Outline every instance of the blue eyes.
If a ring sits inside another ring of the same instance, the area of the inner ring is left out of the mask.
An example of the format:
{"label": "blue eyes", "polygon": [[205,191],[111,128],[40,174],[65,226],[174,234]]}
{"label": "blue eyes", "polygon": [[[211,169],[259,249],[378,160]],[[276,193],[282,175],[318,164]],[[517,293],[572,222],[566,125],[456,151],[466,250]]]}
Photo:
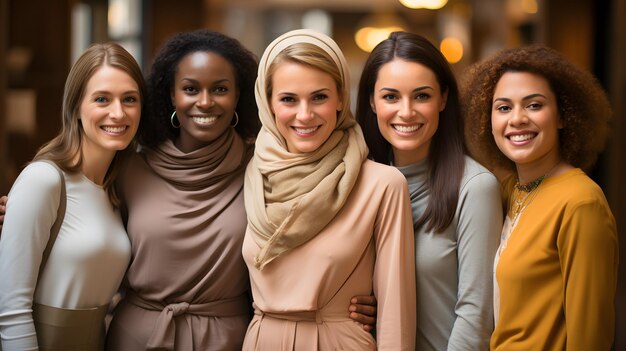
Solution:
{"label": "blue eyes", "polygon": [[[111,101],[108,97],[102,96],[96,96],[93,101],[96,103],[101,104],[106,104],[110,102]],[[139,101],[139,98],[138,98],[134,96],[127,96],[122,98],[122,103],[129,104],[131,104]]]}
{"label": "blue eyes", "polygon": [[[329,96],[325,94],[316,94],[311,97],[311,100],[315,102],[323,102],[329,99]],[[285,103],[292,103],[296,102],[296,98],[292,96],[284,96],[279,98],[279,101]]]}

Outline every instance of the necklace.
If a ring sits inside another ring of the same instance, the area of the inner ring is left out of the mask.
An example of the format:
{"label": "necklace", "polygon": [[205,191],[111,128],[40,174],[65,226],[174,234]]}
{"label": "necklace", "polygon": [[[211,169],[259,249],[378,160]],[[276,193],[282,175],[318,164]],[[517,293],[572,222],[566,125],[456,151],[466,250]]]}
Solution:
{"label": "necklace", "polygon": [[520,184],[518,179],[515,185],[515,188],[524,192],[529,193],[531,192],[538,187],[545,178],[546,177],[548,173],[546,173],[538,178],[526,184]]}
{"label": "necklace", "polygon": [[514,187],[514,191],[511,195],[511,202],[508,216],[509,217],[514,226],[522,211],[532,202],[538,191],[535,191],[541,184],[545,178],[547,178],[560,162],[557,162],[547,173],[528,183],[524,184],[520,184],[518,178]]}

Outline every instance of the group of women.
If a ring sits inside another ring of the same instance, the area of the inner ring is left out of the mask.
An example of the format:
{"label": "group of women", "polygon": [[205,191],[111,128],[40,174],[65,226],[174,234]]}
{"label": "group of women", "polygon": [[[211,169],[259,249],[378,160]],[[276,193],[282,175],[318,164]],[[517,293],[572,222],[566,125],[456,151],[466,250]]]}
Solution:
{"label": "group of women", "polygon": [[[137,64],[116,44],[95,44],[80,57],[69,73],[63,103],[62,134],[45,146],[18,178],[9,195],[0,246],[0,332],[3,350],[47,349],[49,313],[34,306],[89,314],[93,337],[77,345],[76,326],[54,325],[60,337],[52,345],[67,349],[149,350],[530,350],[609,350],[614,335],[614,300],[618,254],[615,222],[601,189],[580,169],[589,169],[602,147],[611,111],[605,95],[594,78],[543,46],[505,50],[471,68],[460,89],[446,59],[427,39],[415,34],[396,31],[374,49],[365,64],[358,89],[356,117],[350,111],[349,71],[342,51],[330,37],[310,30],[293,30],[272,41],[259,61],[235,39],[205,30],[176,34],[159,50],[144,88]],[[40,264],[61,199],[60,185],[67,184],[67,210],[47,263]],[[105,337],[102,311],[121,285],[123,293]],[[62,168],[59,174],[47,160]]]}

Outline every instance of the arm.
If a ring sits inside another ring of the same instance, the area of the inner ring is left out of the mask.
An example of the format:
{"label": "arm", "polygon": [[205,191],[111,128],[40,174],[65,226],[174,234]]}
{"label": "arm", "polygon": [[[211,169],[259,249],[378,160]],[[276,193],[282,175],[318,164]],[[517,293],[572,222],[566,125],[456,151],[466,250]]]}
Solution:
{"label": "arm", "polygon": [[389,178],[391,183],[387,187],[378,211],[374,231],[376,246],[376,260],[373,280],[374,292],[378,301],[378,318],[376,330],[378,350],[415,350],[416,316],[416,304],[415,259],[412,218],[406,181],[402,175],[394,169],[398,176]]}
{"label": "arm", "polygon": [[37,348],[37,340],[32,317],[32,303],[42,256],[49,237],[49,231],[56,217],[60,197],[61,181],[59,174],[52,166],[44,163],[35,163],[30,165],[21,173],[10,192],[11,200],[7,205],[6,218],[0,243],[0,299],[0,332],[3,350],[28,350]]}
{"label": "arm", "polygon": [[4,218],[6,211],[6,206],[8,198],[7,196],[3,196],[1,197],[0,198],[0,235],[4,222]]}
{"label": "arm", "polygon": [[376,297],[372,295],[368,296],[356,296],[351,299],[349,307],[350,314],[350,318],[362,324],[364,330],[370,332],[374,330],[376,322],[377,302]]}
{"label": "arm", "polygon": [[615,221],[606,203],[597,202],[581,204],[565,214],[558,236],[557,242],[563,275],[565,320],[567,337],[567,350],[610,350],[613,343],[615,316],[614,302],[617,281],[618,247]]}
{"label": "arm", "polygon": [[448,343],[448,350],[488,350],[490,337],[493,330],[493,264],[495,253],[499,244],[503,221],[499,185],[494,176],[488,173],[480,173],[469,180],[461,190],[458,207],[457,242],[458,270],[458,279],[457,302],[455,306],[455,312],[456,316]]}

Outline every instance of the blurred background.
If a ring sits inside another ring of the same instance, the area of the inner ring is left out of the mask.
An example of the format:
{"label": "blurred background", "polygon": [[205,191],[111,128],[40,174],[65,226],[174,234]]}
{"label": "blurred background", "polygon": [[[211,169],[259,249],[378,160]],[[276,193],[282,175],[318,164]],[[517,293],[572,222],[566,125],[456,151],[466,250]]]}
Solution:
{"label": "blurred background", "polygon": [[[557,50],[576,64],[593,72],[608,92],[615,114],[611,128],[612,136],[591,176],[604,190],[618,223],[618,233],[626,226],[626,73],[626,0],[301,0],[0,0],[0,194],[6,194],[17,175],[44,142],[52,138],[59,131],[62,94],[66,76],[73,61],[92,42],[113,40],[122,43],[135,57],[145,70],[166,38],[177,32],[205,28],[222,32],[238,39],[259,57],[269,42],[288,30],[304,27],[326,32],[340,44],[351,66],[353,91],[356,87],[362,66],[370,49],[393,30],[406,30],[424,35],[443,51],[458,77],[473,63],[501,49],[535,43],[545,44]],[[616,341],[616,350],[626,350],[626,267],[622,264],[618,289]],[[624,262],[626,239],[622,236],[620,245]]]}

